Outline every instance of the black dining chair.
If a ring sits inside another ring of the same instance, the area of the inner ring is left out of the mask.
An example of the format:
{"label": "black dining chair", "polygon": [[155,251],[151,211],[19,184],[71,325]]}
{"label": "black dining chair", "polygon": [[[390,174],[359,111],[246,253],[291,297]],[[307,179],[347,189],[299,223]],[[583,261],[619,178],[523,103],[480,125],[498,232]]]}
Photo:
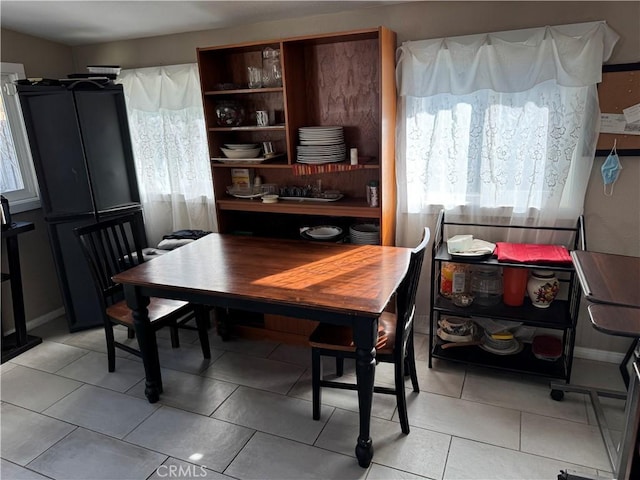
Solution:
{"label": "black dining chair", "polygon": [[[78,239],[92,275],[101,303],[106,337],[109,373],[115,371],[115,347],[141,357],[140,351],[115,340],[113,326],[120,325],[127,327],[129,339],[134,337],[133,316],[124,299],[123,286],[112,281],[112,276],[144,262],[143,247],[143,225],[141,212],[135,212],[82,227],[76,228],[74,232]],[[179,348],[179,339],[178,328],[194,317],[204,358],[211,358],[207,328],[209,323],[208,315],[209,311],[206,307],[176,300],[157,298],[151,298],[148,307],[149,319],[154,333],[167,325],[171,330],[171,343],[173,348]]]}
{"label": "black dining chair", "polygon": [[[410,377],[414,392],[419,392],[419,387],[415,362],[413,334],[413,327],[415,312],[415,301],[425,250],[430,237],[430,229],[425,227],[422,242],[412,251],[408,270],[396,293],[395,313],[385,312],[380,316],[378,324],[378,337],[376,347],[376,362],[394,363],[395,388],[374,386],[374,392],[395,395],[402,432],[406,434],[410,433],[405,394],[405,371]],[[327,387],[354,390],[358,389],[355,384],[334,381],[323,378],[321,364],[321,356],[336,357],[336,373],[338,377],[343,375],[345,357],[355,359],[356,355],[350,327],[320,323],[308,338],[312,349],[312,364],[313,416],[314,420],[320,420],[321,387]]]}

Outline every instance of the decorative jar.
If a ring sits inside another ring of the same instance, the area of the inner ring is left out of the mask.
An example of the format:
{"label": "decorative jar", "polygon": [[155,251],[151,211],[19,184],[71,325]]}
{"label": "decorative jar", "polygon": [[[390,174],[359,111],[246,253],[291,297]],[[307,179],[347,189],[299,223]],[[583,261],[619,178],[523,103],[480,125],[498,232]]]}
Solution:
{"label": "decorative jar", "polygon": [[541,308],[548,308],[556,297],[559,291],[559,282],[552,271],[546,270],[533,270],[527,284],[527,292],[534,307]]}
{"label": "decorative jar", "polygon": [[217,103],[215,109],[217,125],[224,127],[232,127],[239,126],[244,122],[245,116],[245,112],[243,106],[238,102],[231,100],[225,100]]}

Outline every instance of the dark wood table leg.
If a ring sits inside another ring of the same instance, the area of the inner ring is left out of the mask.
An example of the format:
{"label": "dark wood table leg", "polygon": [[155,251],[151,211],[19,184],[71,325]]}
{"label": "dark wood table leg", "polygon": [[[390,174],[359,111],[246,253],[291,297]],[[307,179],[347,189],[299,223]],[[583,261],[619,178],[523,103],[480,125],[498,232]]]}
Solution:
{"label": "dark wood table leg", "polygon": [[159,396],[163,389],[161,375],[157,344],[155,334],[150,327],[148,312],[149,298],[139,294],[138,289],[129,285],[125,285],[125,293],[128,305],[132,312],[135,333],[141,354],[145,371],[145,395],[150,403],[155,403],[159,400]]}
{"label": "dark wood table leg", "polygon": [[360,427],[355,451],[360,467],[367,468],[370,464],[374,453],[373,444],[370,434],[371,413],[375,375],[375,360],[376,354],[375,345],[377,338],[377,331],[378,327],[377,320],[362,319],[356,321],[353,329],[354,341],[356,348],[356,369],[359,405],[359,417]]}

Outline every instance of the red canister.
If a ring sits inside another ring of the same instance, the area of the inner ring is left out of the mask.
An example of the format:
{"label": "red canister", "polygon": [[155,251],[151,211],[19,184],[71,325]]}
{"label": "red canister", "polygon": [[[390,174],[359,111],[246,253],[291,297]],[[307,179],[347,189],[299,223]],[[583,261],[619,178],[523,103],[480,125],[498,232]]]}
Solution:
{"label": "red canister", "polygon": [[523,304],[527,286],[528,274],[528,270],[525,268],[507,267],[503,267],[503,303],[510,306],[520,306]]}

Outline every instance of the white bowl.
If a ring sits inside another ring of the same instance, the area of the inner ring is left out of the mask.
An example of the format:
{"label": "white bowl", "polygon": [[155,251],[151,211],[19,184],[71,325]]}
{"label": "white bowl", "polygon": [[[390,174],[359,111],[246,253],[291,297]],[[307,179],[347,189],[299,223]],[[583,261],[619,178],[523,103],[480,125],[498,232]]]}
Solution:
{"label": "white bowl", "polygon": [[342,233],[342,229],[340,227],[325,225],[313,227],[305,231],[306,234],[315,239],[331,239],[338,236]]}
{"label": "white bowl", "polygon": [[474,324],[471,320],[466,318],[448,317],[442,317],[438,322],[439,327],[441,328],[443,332],[449,334],[449,335],[464,336],[468,335],[473,332]]}
{"label": "white bowl", "polygon": [[258,148],[258,144],[252,143],[254,144],[225,144],[225,147],[232,150],[242,150],[253,149]]}
{"label": "white bowl", "polygon": [[258,157],[261,151],[261,148],[247,149],[235,149],[221,148],[222,152],[224,153],[226,157],[230,158],[241,159],[254,158]]}

